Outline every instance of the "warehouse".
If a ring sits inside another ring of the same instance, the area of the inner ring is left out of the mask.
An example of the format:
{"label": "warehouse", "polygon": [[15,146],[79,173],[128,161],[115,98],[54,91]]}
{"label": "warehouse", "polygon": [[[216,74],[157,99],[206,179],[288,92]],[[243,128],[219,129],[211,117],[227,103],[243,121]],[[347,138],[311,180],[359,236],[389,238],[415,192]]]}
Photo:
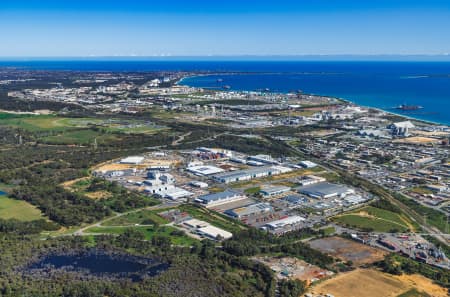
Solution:
{"label": "warehouse", "polygon": [[308,198],[297,194],[293,195],[289,195],[285,197],[282,198],[281,201],[288,203],[291,208],[293,208],[297,207],[301,205],[309,202]]}
{"label": "warehouse", "polygon": [[290,168],[279,166],[267,166],[265,167],[242,170],[213,175],[213,178],[217,181],[223,183],[228,183],[242,181],[250,180],[256,178],[260,178],[268,176],[275,175],[291,171],[293,170]]}
{"label": "warehouse", "polygon": [[167,198],[173,200],[190,197],[194,195],[193,193],[188,191],[181,188],[175,187],[163,193],[164,196],[162,197]]}
{"label": "warehouse", "polygon": [[151,195],[156,195],[160,197],[168,198],[173,200],[177,200],[177,199],[189,197],[193,195],[194,194],[181,188],[177,187],[172,184],[162,184],[160,185],[154,185],[149,187],[145,187],[144,190],[147,193]]}
{"label": "warehouse", "polygon": [[305,186],[314,184],[322,182],[325,182],[326,180],[325,178],[312,175],[307,175],[309,176],[304,176],[303,178],[299,180],[300,185]]}
{"label": "warehouse", "polygon": [[211,225],[209,225],[198,229],[197,231],[198,233],[214,240],[224,239],[228,239],[232,237],[232,233],[229,232]]}
{"label": "warehouse", "polygon": [[120,160],[121,165],[122,164],[126,164],[137,165],[143,162],[144,158],[145,157],[137,156],[131,156]]}
{"label": "warehouse", "polygon": [[290,191],[290,188],[285,186],[271,186],[267,187],[264,187],[264,188],[260,190],[260,192],[263,196],[268,197],[280,195],[289,191]]}
{"label": "warehouse", "polygon": [[271,222],[266,224],[265,227],[266,228],[271,231],[276,231],[284,228],[294,226],[306,220],[302,217],[295,215],[296,216],[291,216],[278,220]]}
{"label": "warehouse", "polygon": [[198,197],[195,201],[199,203],[203,204],[207,206],[212,206],[230,202],[247,198],[245,195],[234,191],[228,190],[222,192],[209,194],[201,196]]}
{"label": "warehouse", "polygon": [[207,188],[209,185],[207,183],[198,181],[191,181],[189,184],[190,186],[198,188]]}
{"label": "warehouse", "polygon": [[273,159],[270,155],[264,155],[260,154],[260,155],[249,156],[248,159],[249,160],[263,163],[268,164],[278,164],[278,162]]}
{"label": "warehouse", "polygon": [[313,198],[324,199],[330,198],[338,196],[340,197],[344,197],[350,194],[354,194],[355,192],[354,190],[345,186],[330,183],[326,182],[317,183],[312,185],[305,186],[297,188],[298,192],[305,195],[309,196]]}
{"label": "warehouse", "polygon": [[268,203],[254,203],[256,204],[251,204],[246,206],[228,210],[225,211],[225,215],[226,214],[234,218],[242,219],[250,216],[259,215],[264,213],[273,212],[273,207]]}
{"label": "warehouse", "polygon": [[317,164],[313,162],[305,160],[306,161],[302,161],[298,164],[301,166],[305,168],[313,168],[317,166]]}
{"label": "warehouse", "polygon": [[224,170],[220,168],[213,166],[205,165],[202,165],[198,166],[192,166],[187,168],[188,171],[193,173],[197,175],[201,175],[205,176],[219,173],[224,172]]}

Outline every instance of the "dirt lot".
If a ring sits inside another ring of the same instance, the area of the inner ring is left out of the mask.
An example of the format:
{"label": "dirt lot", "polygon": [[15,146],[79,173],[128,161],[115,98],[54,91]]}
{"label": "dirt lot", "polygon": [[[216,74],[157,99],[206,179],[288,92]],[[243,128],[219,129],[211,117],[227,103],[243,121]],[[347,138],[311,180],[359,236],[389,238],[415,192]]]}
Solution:
{"label": "dirt lot", "polygon": [[439,143],[440,141],[439,139],[424,137],[417,136],[415,137],[410,137],[396,140],[392,141],[398,143],[417,144],[422,144],[435,143]]}
{"label": "dirt lot", "polygon": [[434,297],[443,297],[447,296],[446,289],[440,287],[432,283],[432,281],[421,276],[417,275],[405,276],[407,275],[395,276],[369,269],[358,269],[347,273],[340,274],[333,278],[320,283],[311,288],[310,292],[314,294],[331,294],[337,297],[395,297],[404,293],[415,287],[418,291],[425,292]]}
{"label": "dirt lot", "polygon": [[387,253],[381,250],[364,245],[354,241],[345,239],[338,237],[327,237],[329,238],[318,239],[310,242],[311,247],[320,250],[320,251],[341,259],[345,261],[351,261],[357,266],[372,263],[377,261],[382,260]]}
{"label": "dirt lot", "polygon": [[105,163],[98,166],[94,168],[96,171],[104,171],[123,170],[135,168],[138,169],[144,169],[153,166],[164,166],[168,165],[173,166],[179,163],[178,162],[177,160],[170,160],[146,159],[145,161],[140,164],[136,165],[132,164],[110,163]]}
{"label": "dirt lot", "polygon": [[323,269],[296,258],[286,257],[281,258],[271,257],[255,257],[253,259],[266,265],[276,272],[276,277],[280,279],[285,279],[285,278],[302,280],[307,282],[308,284],[323,278],[328,277],[334,274],[333,272]]}

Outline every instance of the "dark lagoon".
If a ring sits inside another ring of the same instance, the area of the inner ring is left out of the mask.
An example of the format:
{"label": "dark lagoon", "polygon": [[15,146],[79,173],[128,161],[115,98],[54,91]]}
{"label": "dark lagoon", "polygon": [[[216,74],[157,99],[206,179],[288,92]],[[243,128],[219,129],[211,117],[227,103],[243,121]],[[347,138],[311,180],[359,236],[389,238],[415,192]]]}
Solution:
{"label": "dark lagoon", "polygon": [[79,273],[82,276],[112,277],[115,278],[128,278],[134,281],[138,281],[145,277],[151,277],[156,276],[163,272],[169,268],[169,264],[165,263],[161,263],[151,258],[138,257],[127,255],[113,254],[104,252],[92,251],[79,253],[69,254],[59,254],[49,255],[32,264],[25,269],[27,273],[38,274],[44,274],[53,273],[59,271]]}

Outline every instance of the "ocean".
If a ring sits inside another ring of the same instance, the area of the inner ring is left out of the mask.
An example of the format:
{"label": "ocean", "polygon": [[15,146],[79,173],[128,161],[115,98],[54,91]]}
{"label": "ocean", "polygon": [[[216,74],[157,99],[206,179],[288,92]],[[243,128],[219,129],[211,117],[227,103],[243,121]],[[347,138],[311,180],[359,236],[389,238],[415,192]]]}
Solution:
{"label": "ocean", "polygon": [[[338,61],[259,61],[171,60],[159,60],[142,61],[136,60],[73,60],[69,61],[59,60],[44,61],[40,60],[6,61],[0,61],[0,67],[16,67],[25,69],[48,70],[105,71],[197,71],[208,72],[212,74],[208,76],[193,76],[184,79],[181,83],[189,86],[221,89],[225,85],[230,86],[231,90],[245,90],[250,91],[267,89],[278,92],[286,92],[300,90],[307,93],[337,97],[348,100],[360,105],[375,107],[417,119],[450,125],[450,62],[430,62]],[[423,109],[405,112],[393,108],[402,104],[413,105],[421,105]],[[219,72],[229,72],[226,74],[213,74]],[[220,83],[216,81],[222,79]]]}

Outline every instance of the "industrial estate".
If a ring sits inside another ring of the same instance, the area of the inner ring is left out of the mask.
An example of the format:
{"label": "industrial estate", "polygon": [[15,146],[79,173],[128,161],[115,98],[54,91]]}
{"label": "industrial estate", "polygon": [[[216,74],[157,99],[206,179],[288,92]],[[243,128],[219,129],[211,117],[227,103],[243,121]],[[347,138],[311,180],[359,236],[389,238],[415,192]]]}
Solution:
{"label": "industrial estate", "polygon": [[[210,296],[206,292],[228,296],[394,296],[448,296],[450,259],[448,218],[450,214],[450,127],[411,119],[372,108],[362,107],[340,99],[295,92],[279,93],[268,90],[232,91],[219,80],[217,89],[192,88],[183,84],[183,78],[193,75],[207,75],[212,73],[162,72],[69,72],[0,69],[0,128],[2,132],[0,172],[0,231],[12,234],[1,247],[5,250],[16,248],[21,236],[29,240],[21,257],[0,256],[0,262],[9,265],[0,279],[0,296],[25,296],[26,289],[17,285],[24,279],[36,286],[48,286],[49,281],[67,276],[69,288],[77,288],[77,281],[87,280],[104,289],[101,296],[119,296],[106,293],[116,280],[126,288],[122,296],[139,296],[144,290],[151,296]],[[142,256],[158,263],[158,272],[122,272],[91,274],[75,268],[82,260],[60,266],[58,261],[40,265],[46,259],[78,254],[91,255],[92,249],[116,260],[143,263]],[[196,289],[192,280],[202,284]],[[39,255],[28,256],[36,249]]]}

